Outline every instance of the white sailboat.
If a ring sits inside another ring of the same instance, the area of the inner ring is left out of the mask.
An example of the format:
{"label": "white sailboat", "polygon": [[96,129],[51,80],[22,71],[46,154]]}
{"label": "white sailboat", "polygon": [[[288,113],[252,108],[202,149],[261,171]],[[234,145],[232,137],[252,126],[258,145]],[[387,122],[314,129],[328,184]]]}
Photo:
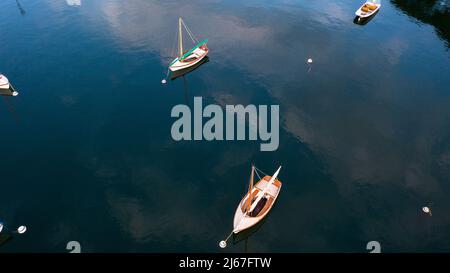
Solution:
{"label": "white sailboat", "polygon": [[230,236],[252,227],[261,221],[269,212],[273,206],[280,192],[282,184],[277,178],[278,175],[281,169],[281,165],[272,176],[266,175],[255,184],[253,183],[254,179],[254,175],[256,168],[252,166],[249,189],[247,193],[241,201],[236,210],[233,223],[233,230],[226,240],[220,242],[220,247],[226,247],[226,242]]}
{"label": "white sailboat", "polygon": [[381,6],[381,4],[379,1],[375,0],[370,0],[366,2],[355,12],[355,13],[357,17],[362,19],[365,18],[369,17],[373,15],[378,11]]}
{"label": "white sailboat", "polygon": [[[172,72],[182,70],[190,67],[195,65],[201,61],[202,59],[206,57],[209,51],[207,45],[208,39],[202,40],[204,41],[199,42],[184,22],[180,16],[179,20],[178,33],[178,57],[176,58],[170,63],[169,68]],[[185,52],[183,48],[183,26],[186,31],[190,37],[192,41],[197,44],[193,48]]]}
{"label": "white sailboat", "polygon": [[17,96],[18,94],[18,92],[14,89],[12,85],[9,81],[7,77],[2,74],[0,74],[0,95],[11,96]]}

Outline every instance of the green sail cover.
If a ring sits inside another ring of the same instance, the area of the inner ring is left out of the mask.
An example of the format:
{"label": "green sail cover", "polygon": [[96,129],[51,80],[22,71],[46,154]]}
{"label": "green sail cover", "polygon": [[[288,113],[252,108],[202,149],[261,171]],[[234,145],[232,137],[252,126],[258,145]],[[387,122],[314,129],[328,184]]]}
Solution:
{"label": "green sail cover", "polygon": [[195,50],[208,42],[208,39],[206,39],[202,41],[190,50],[184,54],[180,57],[179,57],[172,61],[170,65],[169,66],[169,67],[173,65],[173,64],[179,60],[182,60],[188,56]]}

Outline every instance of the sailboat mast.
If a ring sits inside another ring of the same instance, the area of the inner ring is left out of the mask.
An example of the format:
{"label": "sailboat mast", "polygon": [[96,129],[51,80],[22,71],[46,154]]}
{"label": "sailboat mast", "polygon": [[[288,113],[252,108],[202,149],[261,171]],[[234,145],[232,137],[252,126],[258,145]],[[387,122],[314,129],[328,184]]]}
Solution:
{"label": "sailboat mast", "polygon": [[251,205],[251,199],[252,199],[251,195],[253,187],[254,177],[254,170],[255,168],[252,164],[252,167],[249,186],[249,194],[247,200],[247,208],[250,209]]}
{"label": "sailboat mast", "polygon": [[182,27],[182,19],[180,16],[179,21],[179,56],[180,58],[183,54],[183,44]]}

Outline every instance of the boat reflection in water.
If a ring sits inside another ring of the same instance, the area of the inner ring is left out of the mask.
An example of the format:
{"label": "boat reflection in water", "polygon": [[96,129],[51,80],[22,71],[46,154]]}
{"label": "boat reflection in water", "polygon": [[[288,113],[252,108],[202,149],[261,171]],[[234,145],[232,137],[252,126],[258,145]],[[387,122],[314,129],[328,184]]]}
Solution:
{"label": "boat reflection in water", "polygon": [[201,61],[194,65],[185,69],[171,72],[170,76],[171,80],[175,80],[176,78],[183,77],[188,74],[192,72],[204,64],[210,61],[208,55],[201,60]]}
{"label": "boat reflection in water", "polygon": [[13,236],[9,234],[0,234],[0,247],[4,245],[13,238]]}
{"label": "boat reflection in water", "polygon": [[183,82],[185,99],[185,104],[189,106],[189,101],[187,77],[186,76],[204,64],[210,61],[208,55],[201,60],[201,61],[194,65],[188,68],[181,70],[171,72],[170,77],[172,81],[178,78],[183,78]]}
{"label": "boat reflection in water", "polygon": [[26,13],[26,12],[21,5],[19,1],[20,0],[16,0],[16,3],[18,8],[21,15],[25,15]]}

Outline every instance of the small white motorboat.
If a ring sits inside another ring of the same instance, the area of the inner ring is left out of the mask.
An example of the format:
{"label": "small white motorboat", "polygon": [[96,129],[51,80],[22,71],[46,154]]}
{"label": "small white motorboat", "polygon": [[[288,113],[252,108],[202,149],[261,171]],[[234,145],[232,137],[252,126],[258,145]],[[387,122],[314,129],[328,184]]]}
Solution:
{"label": "small white motorboat", "polygon": [[244,196],[236,210],[233,223],[233,230],[226,240],[220,242],[220,247],[226,247],[226,242],[232,234],[236,234],[252,227],[259,223],[270,211],[276,201],[281,189],[282,183],[277,178],[281,168],[281,165],[272,176],[266,175],[253,186],[254,174],[256,169],[253,165],[252,167],[249,190],[245,196]]}
{"label": "small white motorboat", "polygon": [[10,87],[9,80],[4,75],[0,74],[0,89],[9,89]]}
{"label": "small white motorboat", "polygon": [[371,1],[368,1],[365,3],[355,12],[356,16],[362,19],[367,18],[373,15],[378,11],[382,4],[375,0]]}
{"label": "small white motorboat", "polygon": [[0,95],[11,96],[17,96],[18,94],[18,93],[13,87],[10,83],[7,77],[2,74],[0,74]]}
{"label": "small white motorboat", "polygon": [[[190,30],[183,21],[181,17],[179,19],[178,40],[179,56],[170,63],[169,68],[172,72],[182,70],[190,67],[195,65],[201,61],[202,59],[206,57],[209,51],[207,46],[208,38],[200,42],[196,39]],[[184,27],[186,31],[192,40],[196,44],[193,48],[186,52],[183,51],[183,34],[182,27]]]}

